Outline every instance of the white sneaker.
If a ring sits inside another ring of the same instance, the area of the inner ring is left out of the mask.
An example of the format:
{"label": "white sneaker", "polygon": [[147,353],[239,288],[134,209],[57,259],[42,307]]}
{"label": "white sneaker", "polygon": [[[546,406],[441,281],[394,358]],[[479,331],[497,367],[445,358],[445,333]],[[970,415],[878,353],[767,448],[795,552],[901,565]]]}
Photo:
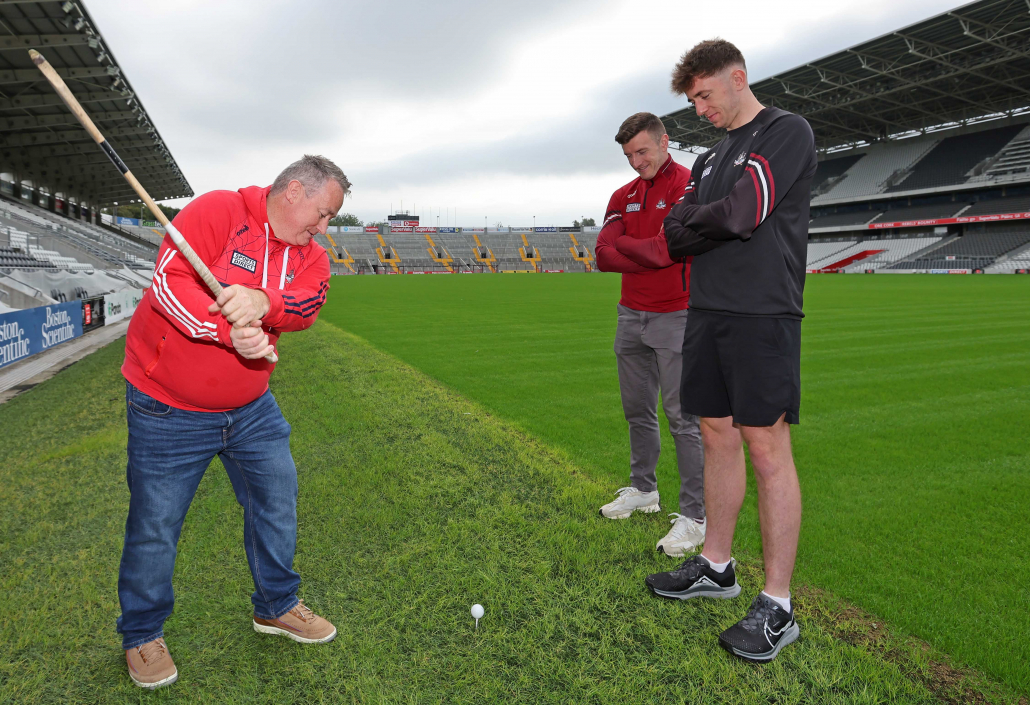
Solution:
{"label": "white sneaker", "polygon": [[610,519],[626,519],[635,511],[640,511],[644,513],[652,513],[660,511],[659,498],[659,493],[656,491],[644,493],[633,487],[625,487],[617,490],[617,498],[600,509],[600,515]]}
{"label": "white sneaker", "polygon": [[690,551],[700,548],[704,543],[706,532],[706,518],[700,524],[693,518],[686,517],[676,513],[668,515],[675,518],[671,520],[673,527],[656,545],[656,550],[672,557],[679,557]]}

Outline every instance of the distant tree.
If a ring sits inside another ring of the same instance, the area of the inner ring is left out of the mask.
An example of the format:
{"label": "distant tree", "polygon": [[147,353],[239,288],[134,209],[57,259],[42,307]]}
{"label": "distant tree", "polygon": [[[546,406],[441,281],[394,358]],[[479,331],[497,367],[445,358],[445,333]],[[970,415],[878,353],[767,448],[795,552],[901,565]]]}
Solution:
{"label": "distant tree", "polygon": [[164,205],[165,204],[158,203],[157,205],[170,220],[172,219],[180,212],[181,208],[176,208]]}
{"label": "distant tree", "polygon": [[582,222],[580,225],[585,227],[586,226],[596,226],[595,220],[592,218],[583,218]]}
{"label": "distant tree", "polygon": [[349,213],[342,213],[331,219],[329,224],[335,226],[362,226],[363,222],[354,215]]}
{"label": "distant tree", "polygon": [[[153,220],[154,216],[144,204],[123,204],[118,206],[101,209],[104,212],[119,217],[134,218],[148,220]],[[169,220],[173,219],[181,209],[167,206],[159,203],[158,206]]]}
{"label": "distant tree", "polygon": [[386,221],[375,221],[377,222],[372,222],[366,223],[366,227],[380,227],[384,226],[388,224]]}
{"label": "distant tree", "polygon": [[495,225],[495,227],[499,229],[505,227],[499,220]]}

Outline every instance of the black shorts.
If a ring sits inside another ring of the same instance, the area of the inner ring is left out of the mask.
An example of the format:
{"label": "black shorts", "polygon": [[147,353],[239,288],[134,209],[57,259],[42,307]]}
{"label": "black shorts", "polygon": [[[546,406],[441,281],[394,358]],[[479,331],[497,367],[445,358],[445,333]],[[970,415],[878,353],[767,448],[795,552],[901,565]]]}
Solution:
{"label": "black shorts", "polygon": [[750,426],[772,426],[784,413],[787,423],[799,424],[801,321],[796,319],[734,316],[690,309],[684,335],[681,407],[684,413],[711,418],[733,417],[734,423]]}

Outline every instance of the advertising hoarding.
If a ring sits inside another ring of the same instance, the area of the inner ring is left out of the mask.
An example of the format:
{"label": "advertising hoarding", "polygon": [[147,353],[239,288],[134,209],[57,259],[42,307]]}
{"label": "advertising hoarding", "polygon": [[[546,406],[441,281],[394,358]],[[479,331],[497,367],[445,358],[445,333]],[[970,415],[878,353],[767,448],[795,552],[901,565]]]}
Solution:
{"label": "advertising hoarding", "polygon": [[0,367],[14,363],[82,335],[83,314],[81,301],[77,300],[72,302],[55,304],[0,314]]}
{"label": "advertising hoarding", "polygon": [[121,320],[131,317],[133,313],[141,301],[144,293],[142,289],[130,289],[108,294],[104,296],[105,308],[105,325],[110,325]]}

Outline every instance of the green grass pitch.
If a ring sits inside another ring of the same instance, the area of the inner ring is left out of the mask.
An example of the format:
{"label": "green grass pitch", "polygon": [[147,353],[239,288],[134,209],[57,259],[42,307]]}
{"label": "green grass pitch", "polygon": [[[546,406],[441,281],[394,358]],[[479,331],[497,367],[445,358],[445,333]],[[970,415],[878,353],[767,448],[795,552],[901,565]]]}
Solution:
{"label": "green grass pitch", "polygon": [[[303,576],[302,596],[341,628],[336,643],[316,648],[254,634],[249,623],[250,580],[241,544],[242,518],[222,469],[214,462],[187,517],[175,575],[177,606],[165,632],[181,673],[180,683],[149,696],[129,684],[114,625],[118,560],[128,494],[124,482],[124,408],[119,346],[112,345],[0,409],[0,702],[632,702],[923,703],[970,700],[1016,702],[1030,690],[1027,549],[1030,293],[1022,277],[811,277],[804,336],[802,424],[794,440],[806,503],[798,577],[802,640],[764,668],[736,661],[715,646],[715,635],[746,610],[746,600],[696,604],[656,600],[643,590],[643,576],[676,563],[652,551],[667,525],[660,515],[606,523],[595,512],[625,480],[628,451],[611,350],[618,279],[607,275],[476,277],[357,277],[336,279],[321,321],[309,332],[285,337],[273,388],[291,425],[300,481],[298,568]],[[753,499],[742,517],[737,549],[746,596],[762,587]],[[674,468],[664,456],[659,470],[663,496],[675,497]],[[478,633],[467,610],[476,601],[487,607]],[[876,616],[856,619],[852,604]]]}

